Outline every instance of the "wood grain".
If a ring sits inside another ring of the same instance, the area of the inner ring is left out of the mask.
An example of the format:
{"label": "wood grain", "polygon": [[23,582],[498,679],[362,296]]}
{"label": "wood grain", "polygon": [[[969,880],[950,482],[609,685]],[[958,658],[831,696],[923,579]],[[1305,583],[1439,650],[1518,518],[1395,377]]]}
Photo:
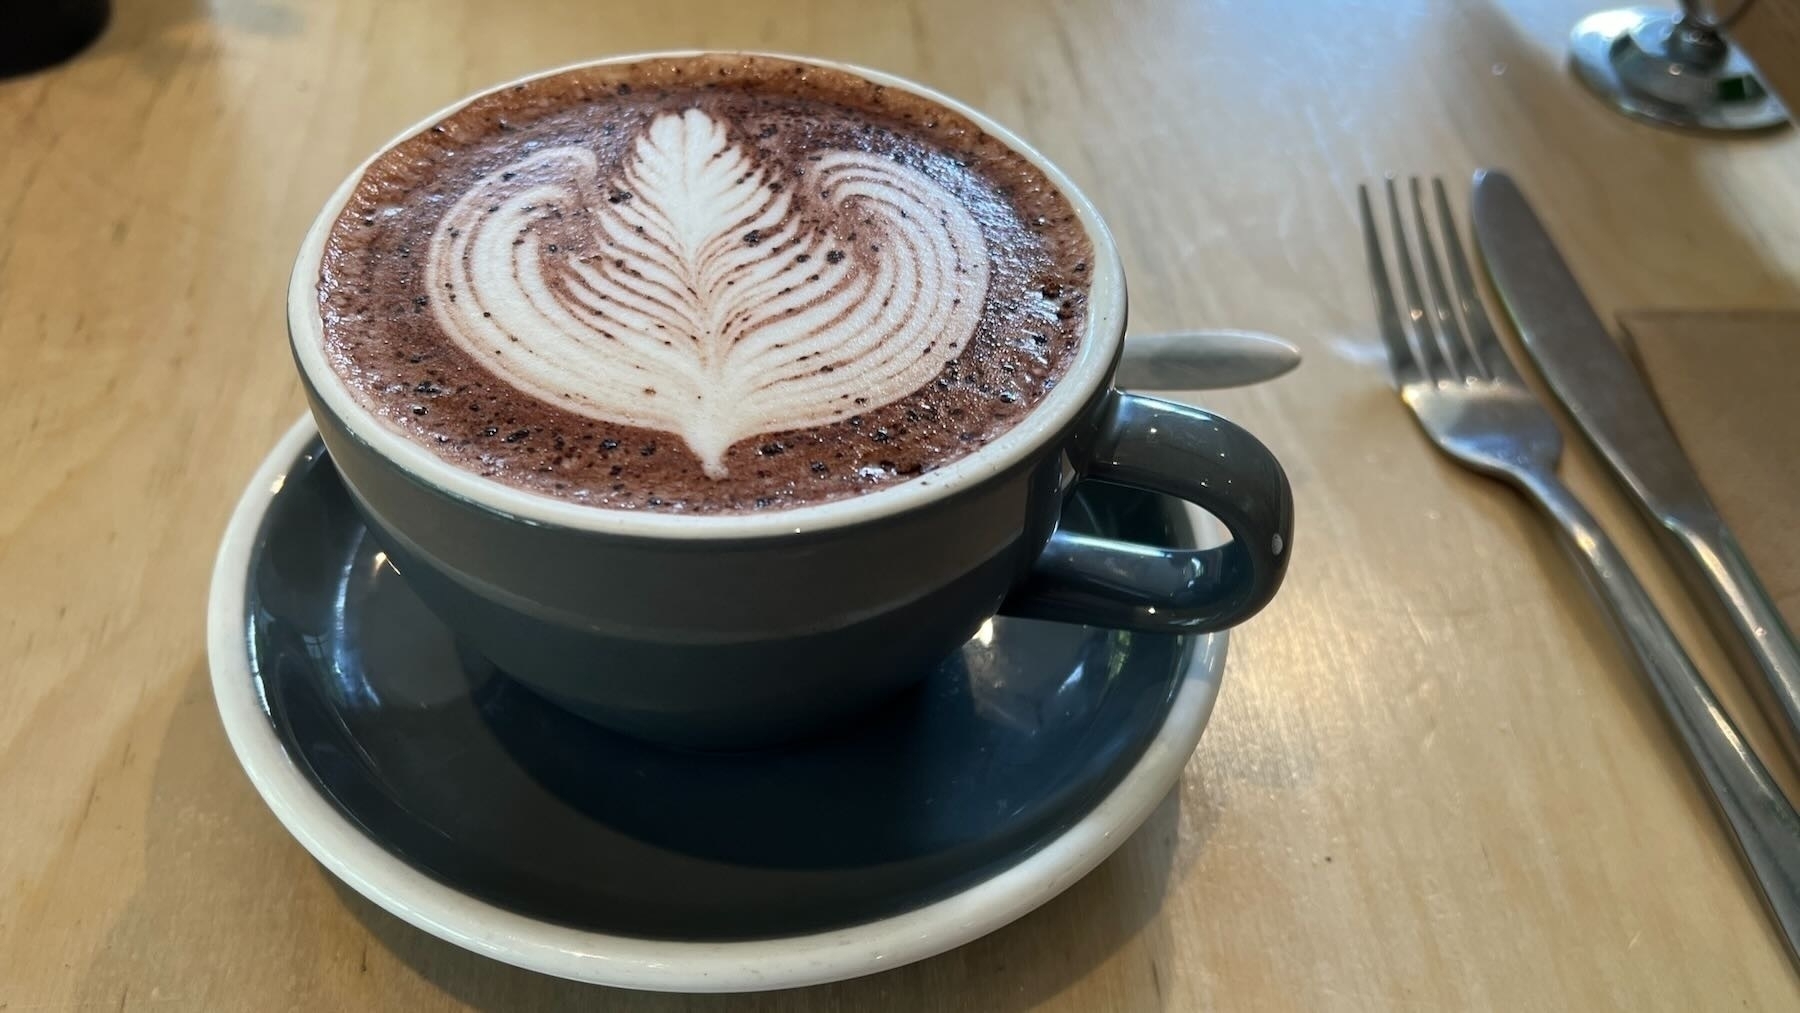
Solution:
{"label": "wood grain", "polygon": [[[143,0],[123,4],[98,46],[65,68],[0,84],[0,845],[0,1009],[1012,1010],[1793,1009],[1797,980],[1656,713],[1545,527],[1511,494],[1436,457],[1387,389],[1352,211],[1355,184],[1387,170],[1443,174],[1455,184],[1484,164],[1509,167],[1547,218],[1600,308],[1800,306],[1800,142],[1790,133],[1728,143],[1659,131],[1613,115],[1564,73],[1566,29],[1594,4],[1571,0],[1323,4],[1161,0],[906,0],[856,5],[817,0],[483,3],[478,0]],[[849,60],[914,77],[989,110],[1065,166],[1110,219],[1132,278],[1135,327],[1232,326],[1276,331],[1301,344],[1309,362],[1278,384],[1206,399],[1264,436],[1291,469],[1301,519],[1291,576],[1281,599],[1237,637],[1219,710],[1179,789],[1117,856],[1059,900],[996,935],[933,960],[859,981],[777,996],[695,999],[594,990],[513,970],[437,943],[336,886],[279,828],[235,766],[207,694],[201,616],[210,559],[229,509],[266,447],[302,407],[284,342],[281,299],[291,255],[314,210],[357,159],[420,116],[483,84],[585,56],[689,46],[779,49]],[[1764,728],[1625,505],[1577,448],[1565,470],[1631,552],[1701,662],[1771,759]]]}

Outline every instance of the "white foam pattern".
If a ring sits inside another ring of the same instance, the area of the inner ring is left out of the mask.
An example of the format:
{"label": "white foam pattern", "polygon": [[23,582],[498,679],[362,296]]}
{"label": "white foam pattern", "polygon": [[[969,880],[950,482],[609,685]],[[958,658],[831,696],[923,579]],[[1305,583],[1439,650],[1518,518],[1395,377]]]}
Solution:
{"label": "white foam pattern", "polygon": [[[963,204],[928,176],[888,159],[851,151],[827,152],[796,180],[778,177],[730,139],[724,126],[700,110],[658,116],[634,142],[632,160],[615,180],[603,180],[594,152],[575,145],[540,150],[477,183],[445,214],[432,239],[426,274],[436,320],[458,345],[511,385],[582,416],[678,434],[714,478],[725,476],[724,453],[736,442],[756,435],[820,426],[898,400],[928,384],[967,344],[979,320],[991,270],[980,228]],[[795,220],[791,187],[800,185],[859,224],[854,245]],[[573,226],[588,230],[578,256],[550,241]]]}

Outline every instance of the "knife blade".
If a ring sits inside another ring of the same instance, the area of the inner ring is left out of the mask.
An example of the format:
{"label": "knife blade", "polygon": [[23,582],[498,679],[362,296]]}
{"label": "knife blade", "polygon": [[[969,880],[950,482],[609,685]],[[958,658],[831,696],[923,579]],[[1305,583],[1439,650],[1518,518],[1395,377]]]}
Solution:
{"label": "knife blade", "polygon": [[1505,173],[1489,170],[1475,174],[1471,214],[1476,239],[1492,280],[1529,356],[1580,429],[1651,523],[1663,551],[1669,555],[1766,711],[1790,755],[1800,762],[1800,648],[1706,492],[1636,367],[1610,335],[1519,187]]}
{"label": "knife blade", "polygon": [[1289,372],[1301,362],[1300,352],[1291,345],[1270,335],[1240,330],[1214,330],[1131,336],[1127,336],[1114,383],[1121,388],[1150,391],[1229,388],[1261,383]]}

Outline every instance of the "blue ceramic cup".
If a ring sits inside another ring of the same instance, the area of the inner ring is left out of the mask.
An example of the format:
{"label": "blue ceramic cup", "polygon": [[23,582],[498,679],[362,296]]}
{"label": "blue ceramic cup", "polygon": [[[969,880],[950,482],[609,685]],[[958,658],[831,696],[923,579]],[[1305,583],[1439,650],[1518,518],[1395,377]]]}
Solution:
{"label": "blue ceramic cup", "polygon": [[[906,687],[998,613],[1159,633],[1198,633],[1229,627],[1256,613],[1276,592],[1285,571],[1293,519],[1289,485],[1276,459],[1246,431],[1203,410],[1119,391],[1111,385],[1126,322],[1126,288],[1115,245],[1094,208],[1060,171],[998,124],[922,86],[873,71],[829,65],[926,98],[963,115],[1031,161],[1067,196],[1095,251],[1086,333],[1063,378],[1022,421],[975,452],[923,475],[844,500],[778,511],[690,516],[596,508],[516,489],[455,467],[362,408],[325,359],[316,291],[325,236],[363,173],[360,168],[333,196],[302,243],[287,304],[292,346],[323,441],[370,530],[408,584],[468,644],[515,678],[596,722],[649,739],[706,747],[748,747],[818,732]],[[1184,551],[1112,541],[1058,529],[1066,493],[1081,480],[1104,481],[1181,497],[1216,515],[1233,537],[1221,547]],[[427,130],[461,103],[401,135]]]}

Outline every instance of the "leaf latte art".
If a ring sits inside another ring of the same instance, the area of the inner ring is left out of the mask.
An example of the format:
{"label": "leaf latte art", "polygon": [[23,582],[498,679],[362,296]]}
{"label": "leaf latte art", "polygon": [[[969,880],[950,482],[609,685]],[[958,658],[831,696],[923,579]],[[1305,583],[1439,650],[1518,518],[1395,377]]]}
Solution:
{"label": "leaf latte art", "polygon": [[[825,425],[900,399],[929,383],[967,345],[981,316],[991,265],[979,225],[959,200],[926,175],[888,159],[851,151],[824,152],[796,179],[777,179],[706,112],[661,113],[638,138],[620,177],[604,180],[593,151],[569,144],[541,149],[480,180],[443,216],[432,237],[426,272],[435,320],[458,346],[517,389],[590,418],[680,435],[713,479],[724,477],[727,448],[750,436]],[[847,224],[841,236],[819,225],[819,213]]]}

